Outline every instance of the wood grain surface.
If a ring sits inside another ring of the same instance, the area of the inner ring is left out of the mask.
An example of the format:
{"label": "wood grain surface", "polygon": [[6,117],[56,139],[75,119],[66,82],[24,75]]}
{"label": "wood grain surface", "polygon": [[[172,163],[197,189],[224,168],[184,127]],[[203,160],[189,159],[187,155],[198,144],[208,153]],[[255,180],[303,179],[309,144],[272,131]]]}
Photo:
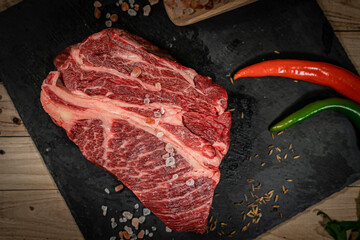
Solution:
{"label": "wood grain surface", "polygon": [[[0,239],[31,239],[35,240],[46,239],[83,239],[81,234],[67,207],[33,143],[21,121],[3,85],[0,82]],[[321,210],[338,220],[356,220],[359,212],[358,205],[360,198],[360,181],[358,181],[294,217],[257,238],[259,240],[298,239],[332,239],[323,228],[324,218],[315,215],[317,210]],[[360,73],[360,0],[317,0],[333,27],[335,32],[356,69]],[[0,12],[21,1],[19,0],[0,0]]]}

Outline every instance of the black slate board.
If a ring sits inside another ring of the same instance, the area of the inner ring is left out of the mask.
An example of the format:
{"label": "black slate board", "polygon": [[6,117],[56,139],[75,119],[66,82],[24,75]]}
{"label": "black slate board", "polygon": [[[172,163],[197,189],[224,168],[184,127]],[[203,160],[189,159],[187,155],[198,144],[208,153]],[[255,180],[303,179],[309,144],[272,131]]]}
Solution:
{"label": "black slate board", "polygon": [[[295,83],[289,79],[275,77],[243,79],[231,84],[227,75],[246,65],[266,59],[279,58],[291,58],[326,61],[356,72],[315,0],[274,0],[270,1],[260,1],[193,25],[184,27],[175,27],[167,17],[161,4],[155,5],[149,17],[139,16],[133,17],[121,12],[119,21],[115,26],[139,35],[168,50],[182,64],[195,69],[201,74],[210,76],[227,90],[229,95],[229,108],[237,109],[232,113],[231,146],[221,165],[221,180],[216,190],[220,195],[215,197],[210,215],[228,224],[223,230],[227,233],[236,229],[235,239],[248,239],[253,238],[300,212],[359,178],[360,160],[358,137],[352,125],[344,116],[334,112],[325,112],[291,128],[273,139],[267,129],[274,120],[314,100],[339,95],[328,88],[304,82]],[[41,83],[53,67],[52,60],[61,50],[104,28],[105,16],[100,20],[94,19],[92,1],[77,0],[50,1],[46,0],[28,0],[0,14],[0,78],[4,83],[18,111],[83,234],[86,239],[107,239],[118,234],[125,224],[118,223],[118,228],[112,229],[109,221],[114,216],[117,222],[123,210],[133,211],[134,204],[140,203],[128,189],[116,194],[112,188],[120,183],[115,178],[87,161],[61,128],[55,126],[40,105],[39,98]],[[241,233],[240,229],[250,220],[242,221],[240,212],[249,210],[245,205],[233,205],[243,200],[246,193],[249,200],[254,201],[250,194],[251,184],[247,182],[248,177],[255,179],[255,185],[262,183],[261,189],[254,192],[258,197],[273,189],[279,196],[280,210],[274,211],[269,203],[260,207],[263,216],[258,224],[251,224],[248,230]],[[142,227],[150,230],[155,225],[154,239],[220,239],[215,231],[203,235],[191,233],[167,233],[163,223],[151,214]],[[270,143],[282,149],[281,156],[288,155],[280,164],[273,155],[268,157]],[[120,12],[113,1],[103,1],[103,12]],[[102,216],[101,205],[109,206],[107,217]],[[285,196],[281,192],[281,185],[290,190]],[[104,191],[107,186],[112,193],[108,196]],[[293,160],[294,155],[300,155],[299,159]],[[267,164],[263,167],[259,166],[263,162]],[[294,149],[288,149],[291,143]],[[290,183],[285,179],[294,179]],[[279,217],[281,211],[283,218]]]}

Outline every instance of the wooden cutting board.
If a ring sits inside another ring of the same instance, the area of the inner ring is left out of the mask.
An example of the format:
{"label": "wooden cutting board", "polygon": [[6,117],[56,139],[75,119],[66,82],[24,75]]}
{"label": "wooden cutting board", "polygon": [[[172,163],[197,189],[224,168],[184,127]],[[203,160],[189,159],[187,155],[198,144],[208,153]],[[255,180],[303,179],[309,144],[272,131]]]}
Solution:
{"label": "wooden cutting board", "polygon": [[[204,4],[198,4],[203,2],[199,0],[195,0],[196,4],[191,7],[191,1],[183,1],[167,0],[163,0],[164,5],[167,13],[170,19],[175,25],[180,26],[184,26],[198,22],[209,18],[232,10],[246,5],[254,2],[257,0],[210,0],[212,1],[205,0]],[[184,5],[183,2],[187,2],[189,4]],[[179,1],[179,4],[175,3]]]}

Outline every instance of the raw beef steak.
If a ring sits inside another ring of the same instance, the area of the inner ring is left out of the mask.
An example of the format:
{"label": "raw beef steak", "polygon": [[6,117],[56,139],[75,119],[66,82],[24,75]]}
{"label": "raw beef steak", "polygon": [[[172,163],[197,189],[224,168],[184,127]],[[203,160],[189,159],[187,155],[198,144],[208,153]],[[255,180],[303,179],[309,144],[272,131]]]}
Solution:
{"label": "raw beef steak", "polygon": [[89,37],[80,43],[69,47],[56,57],[54,63],[58,70],[49,73],[42,86],[41,101],[43,107],[57,125],[65,129],[69,138],[79,147],[82,153],[88,160],[112,173],[137,195],[135,196],[170,228],[176,231],[205,232],[207,219],[212,202],[214,190],[219,180],[220,174],[218,167],[228,149],[230,141],[229,133],[231,122],[231,114],[225,111],[227,104],[227,93],[222,87],[212,82],[210,78],[199,75],[193,70],[176,63],[170,55],[144,39],[119,29],[106,29]]}

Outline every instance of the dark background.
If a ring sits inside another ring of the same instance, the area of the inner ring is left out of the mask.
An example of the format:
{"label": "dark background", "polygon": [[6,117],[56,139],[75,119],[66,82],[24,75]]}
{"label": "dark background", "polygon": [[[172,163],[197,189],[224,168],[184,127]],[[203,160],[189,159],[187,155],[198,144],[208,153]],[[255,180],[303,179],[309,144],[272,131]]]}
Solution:
{"label": "dark background", "polygon": [[[227,90],[229,97],[229,108],[236,108],[232,115],[231,146],[220,167],[221,179],[215,191],[219,196],[215,197],[210,216],[228,224],[222,229],[226,233],[236,230],[235,239],[248,239],[253,238],[300,212],[359,178],[360,168],[359,138],[352,125],[343,115],[332,111],[324,112],[301,123],[272,138],[268,130],[269,124],[312,101],[339,95],[329,88],[304,82],[295,83],[290,79],[273,77],[255,78],[245,78],[231,83],[228,76],[244,66],[263,60],[278,58],[289,58],[313,60],[330,62],[355,72],[353,67],[315,0],[286,0],[260,1],[207,20],[185,27],[174,26],[167,17],[162,4],[154,5],[149,17],[139,16],[131,17],[115,6],[115,1],[102,1],[103,17],[97,21],[93,16],[93,2],[82,0],[49,1],[45,0],[27,0],[0,14],[0,76],[19,113],[83,234],[86,239],[107,239],[118,234],[124,225],[119,223],[115,229],[111,229],[110,220],[113,216],[117,221],[124,210],[133,211],[134,204],[139,203],[141,210],[134,215],[139,216],[143,206],[128,189],[116,194],[113,189],[120,182],[111,175],[88,162],[73,143],[67,137],[64,131],[55,125],[43,110],[39,100],[42,82],[50,71],[55,69],[52,63],[54,57],[69,45],[79,42],[88,36],[105,28],[105,12],[119,13],[119,22],[113,25],[148,39],[158,46],[167,50],[183,65],[193,68],[200,74],[210,76]],[[254,191],[259,197],[273,189],[279,196],[279,209],[275,212],[272,201],[260,206],[262,217],[258,224],[251,224],[248,230],[241,233],[241,228],[249,222],[249,217],[243,222],[241,212],[249,210],[245,203],[239,206],[233,203],[243,201],[245,193],[251,202],[255,201],[249,193],[252,184],[246,181],[250,178],[255,179],[254,185],[261,183],[261,189]],[[153,239],[220,239],[216,231],[204,234],[165,232],[165,225],[152,214],[140,228],[149,230],[156,225]],[[282,152],[275,152],[269,157],[267,147],[272,144],[280,148]],[[107,217],[102,216],[101,205],[109,206]],[[289,155],[279,163],[274,154]],[[281,189],[283,185],[289,192],[284,196]],[[104,188],[110,189],[110,196],[104,192]],[[297,160],[292,158],[296,155],[301,155]],[[288,149],[291,143],[294,149]],[[142,5],[146,2],[137,1]]]}

